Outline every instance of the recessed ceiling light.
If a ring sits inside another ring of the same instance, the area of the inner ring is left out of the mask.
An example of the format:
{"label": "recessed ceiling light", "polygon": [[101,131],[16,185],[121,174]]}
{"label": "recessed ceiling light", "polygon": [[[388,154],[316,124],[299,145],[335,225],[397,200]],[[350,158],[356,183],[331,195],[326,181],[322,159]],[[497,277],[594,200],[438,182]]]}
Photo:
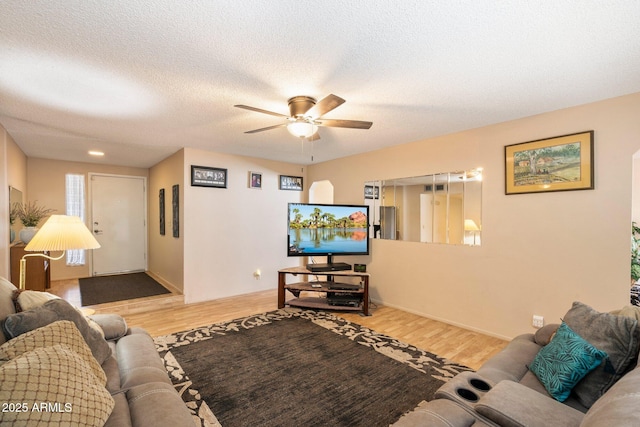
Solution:
{"label": "recessed ceiling light", "polygon": [[97,157],[104,156],[104,152],[95,150],[92,150],[88,152],[88,153],[93,156],[99,156]]}

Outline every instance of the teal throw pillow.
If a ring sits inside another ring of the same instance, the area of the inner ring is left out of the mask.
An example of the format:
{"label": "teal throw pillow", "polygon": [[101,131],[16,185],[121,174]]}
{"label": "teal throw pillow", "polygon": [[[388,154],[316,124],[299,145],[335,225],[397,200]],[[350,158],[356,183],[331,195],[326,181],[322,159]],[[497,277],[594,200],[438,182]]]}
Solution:
{"label": "teal throw pillow", "polygon": [[591,371],[600,365],[607,356],[606,352],[599,350],[577,334],[563,322],[557,331],[551,342],[539,351],[529,368],[538,378],[552,397],[561,402],[566,400],[574,386]]}

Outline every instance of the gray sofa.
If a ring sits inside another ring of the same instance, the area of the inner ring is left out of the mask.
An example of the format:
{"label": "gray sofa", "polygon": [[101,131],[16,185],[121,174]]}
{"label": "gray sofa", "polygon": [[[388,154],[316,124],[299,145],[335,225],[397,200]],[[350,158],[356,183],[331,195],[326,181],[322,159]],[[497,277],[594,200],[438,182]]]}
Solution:
{"label": "gray sofa", "polygon": [[[0,413],[0,425],[34,425],[44,417],[61,425],[101,425],[123,427],[189,426],[194,424],[194,418],[172,385],[151,337],[141,328],[128,328],[123,318],[116,315],[97,315],[87,318],[68,303],[49,294],[32,291],[16,293],[16,288],[4,278],[0,278],[0,320],[2,327],[0,334],[0,400],[6,399],[5,411]],[[42,383],[50,370],[56,372],[51,385]],[[26,310],[16,313],[15,297],[20,304],[30,306]],[[25,346],[34,351],[21,354],[16,348]],[[71,336],[79,332],[77,342],[70,344]],[[22,391],[31,384],[34,391],[29,394]],[[35,366],[25,364],[35,357]],[[60,355],[64,356],[64,363],[57,362]],[[58,330],[59,337],[49,337]],[[74,387],[79,388],[75,395],[71,394]],[[69,393],[61,398],[55,393]],[[54,363],[48,357],[56,357]],[[33,376],[29,377],[31,368]]]}
{"label": "gray sofa", "polygon": [[[640,426],[640,369],[638,357],[640,343],[639,308],[629,306],[611,313],[600,313],[577,301],[562,319],[562,324],[547,325],[533,334],[523,334],[513,339],[506,348],[486,362],[477,372],[463,372],[437,390],[434,400],[422,403],[395,423],[394,427],[437,426],[449,427],[512,426],[547,427],[562,426],[598,427],[605,426]],[[585,351],[597,357],[596,367],[584,365]],[[573,331],[573,335],[567,335],[566,330]],[[607,354],[603,358],[600,350]]]}

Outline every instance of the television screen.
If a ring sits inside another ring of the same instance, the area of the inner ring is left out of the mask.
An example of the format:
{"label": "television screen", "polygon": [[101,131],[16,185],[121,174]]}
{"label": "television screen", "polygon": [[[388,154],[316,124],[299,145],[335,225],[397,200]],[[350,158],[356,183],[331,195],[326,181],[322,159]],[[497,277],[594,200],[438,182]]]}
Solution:
{"label": "television screen", "polygon": [[368,206],[362,205],[333,205],[323,204],[289,203],[288,208],[288,256],[319,256],[348,255],[365,255],[369,253],[368,219],[369,213]]}

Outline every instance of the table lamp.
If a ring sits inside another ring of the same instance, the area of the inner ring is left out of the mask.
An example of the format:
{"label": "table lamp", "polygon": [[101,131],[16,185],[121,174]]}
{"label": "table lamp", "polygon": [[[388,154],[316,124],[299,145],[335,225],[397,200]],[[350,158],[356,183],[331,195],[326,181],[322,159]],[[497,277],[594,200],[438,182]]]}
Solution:
{"label": "table lamp", "polygon": [[481,230],[480,229],[473,219],[465,219],[464,222],[464,229],[465,231],[469,231],[473,233],[473,244],[475,247],[476,243],[476,232]]}
{"label": "table lamp", "polygon": [[36,256],[44,257],[50,260],[58,260],[64,257],[66,250],[81,249],[95,249],[100,247],[100,245],[81,219],[77,216],[55,215],[51,215],[42,227],[25,247],[25,251],[63,251],[59,257],[52,257],[41,253],[29,254],[25,254],[20,261],[20,270],[19,289],[25,289],[26,275],[26,258]]}

